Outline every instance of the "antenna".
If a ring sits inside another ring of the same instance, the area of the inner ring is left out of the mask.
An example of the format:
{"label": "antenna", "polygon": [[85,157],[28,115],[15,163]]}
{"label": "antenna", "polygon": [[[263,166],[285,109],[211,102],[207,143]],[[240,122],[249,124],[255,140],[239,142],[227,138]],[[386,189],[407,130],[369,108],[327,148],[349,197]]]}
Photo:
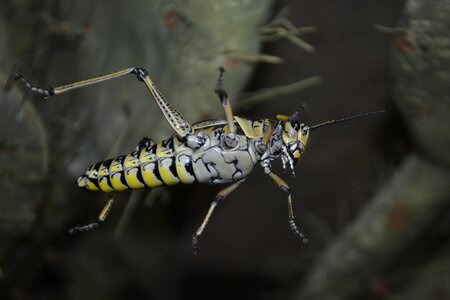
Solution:
{"label": "antenna", "polygon": [[349,121],[361,118],[372,115],[384,113],[386,112],[383,110],[379,110],[381,111],[363,112],[361,113],[356,115],[340,119],[335,120],[331,120],[321,123],[311,126],[309,126],[310,131],[312,131],[315,129],[326,126],[338,123],[343,122]]}

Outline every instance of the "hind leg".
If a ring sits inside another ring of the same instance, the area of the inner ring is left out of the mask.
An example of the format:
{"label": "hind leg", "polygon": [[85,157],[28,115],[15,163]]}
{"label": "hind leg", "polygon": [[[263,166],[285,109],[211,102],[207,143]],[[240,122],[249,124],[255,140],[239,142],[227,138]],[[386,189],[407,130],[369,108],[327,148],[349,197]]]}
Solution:
{"label": "hind leg", "polygon": [[73,234],[77,232],[84,232],[89,231],[98,227],[104,222],[109,214],[110,211],[116,194],[114,193],[107,202],[101,211],[96,221],[93,222],[85,225],[79,225],[71,228],[69,231],[70,234]]}

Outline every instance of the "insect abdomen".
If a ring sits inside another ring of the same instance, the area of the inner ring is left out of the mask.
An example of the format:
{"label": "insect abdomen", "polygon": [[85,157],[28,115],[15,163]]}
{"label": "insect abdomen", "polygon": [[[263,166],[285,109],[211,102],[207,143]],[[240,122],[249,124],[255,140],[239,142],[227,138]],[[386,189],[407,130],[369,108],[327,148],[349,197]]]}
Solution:
{"label": "insect abdomen", "polygon": [[186,184],[191,184],[197,180],[192,170],[192,159],[188,149],[184,151],[175,151],[176,143],[180,146],[178,139],[171,138],[156,144],[152,144],[147,147],[131,153],[127,155],[120,156],[114,159],[98,162],[87,169],[86,173],[78,178],[78,186],[93,191],[101,191],[105,192],[124,191],[130,189],[153,188],[164,185],[173,185],[181,183]]}

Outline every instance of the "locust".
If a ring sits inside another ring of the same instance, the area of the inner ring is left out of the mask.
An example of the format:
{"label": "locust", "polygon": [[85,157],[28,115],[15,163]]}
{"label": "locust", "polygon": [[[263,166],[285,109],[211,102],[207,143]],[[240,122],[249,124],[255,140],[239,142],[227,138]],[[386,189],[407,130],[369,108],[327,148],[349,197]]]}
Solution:
{"label": "locust", "polygon": [[217,206],[221,202],[244,182],[255,166],[259,165],[287,197],[288,217],[289,226],[297,237],[306,244],[308,239],[295,222],[291,189],[285,181],[272,171],[271,165],[274,160],[281,160],[284,169],[289,168],[293,172],[305,151],[310,133],[319,128],[384,112],[380,111],[363,112],[352,116],[328,121],[310,126],[301,122],[299,109],[290,115],[278,114],[272,117],[252,120],[234,115],[228,94],[223,87],[224,68],[219,68],[219,76],[214,90],[218,97],[223,108],[225,116],[224,120],[206,120],[191,125],[163,96],[145,69],[140,67],[133,67],[96,77],[56,87],[44,89],[33,85],[21,75],[16,74],[15,79],[20,81],[31,91],[44,98],[56,96],[80,88],[93,85],[127,75],[133,75],[144,84],[174,132],[170,138],[157,142],[145,136],[131,153],[100,161],[88,167],[84,173],[77,180],[78,186],[83,189],[108,193],[108,200],[95,221],[84,225],[75,226],[69,230],[70,233],[87,231],[97,227],[106,220],[117,192],[147,188],[151,189],[163,186],[204,183],[211,184],[230,184],[215,195],[201,224],[192,237],[192,249],[194,254],[198,254],[200,238]]}

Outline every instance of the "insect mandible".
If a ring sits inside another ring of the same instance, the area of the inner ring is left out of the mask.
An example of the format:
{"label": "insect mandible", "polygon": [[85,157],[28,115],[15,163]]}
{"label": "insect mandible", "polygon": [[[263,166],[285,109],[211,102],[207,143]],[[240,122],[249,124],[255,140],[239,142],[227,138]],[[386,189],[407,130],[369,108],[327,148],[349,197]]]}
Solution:
{"label": "insect mandible", "polygon": [[175,134],[167,139],[157,142],[144,137],[132,153],[92,164],[77,180],[78,187],[93,191],[101,191],[109,194],[109,199],[95,222],[80,226],[73,227],[69,232],[86,231],[97,227],[106,220],[117,192],[145,188],[154,188],[166,185],[204,183],[213,184],[231,184],[216,194],[201,224],[192,237],[192,251],[197,254],[199,246],[199,239],[218,204],[243,183],[255,165],[259,164],[264,171],[287,196],[288,202],[288,221],[292,230],[303,242],[307,243],[307,238],[295,223],[293,209],[291,190],[284,180],[272,171],[271,162],[280,158],[284,168],[288,167],[293,171],[305,150],[310,132],[318,128],[383,112],[379,111],[365,112],[345,118],[328,121],[311,126],[301,123],[298,110],[289,116],[283,115],[257,120],[251,120],[233,115],[231,104],[227,93],[223,88],[223,68],[219,68],[219,76],[215,89],[225,112],[226,119],[204,121],[191,125],[160,93],[146,70],[136,67],[65,85],[54,88],[44,89],[34,86],[21,75],[16,74],[15,78],[21,81],[33,92],[45,98],[58,95],[72,90],[131,74],[135,75],[139,81],[144,83]]}

